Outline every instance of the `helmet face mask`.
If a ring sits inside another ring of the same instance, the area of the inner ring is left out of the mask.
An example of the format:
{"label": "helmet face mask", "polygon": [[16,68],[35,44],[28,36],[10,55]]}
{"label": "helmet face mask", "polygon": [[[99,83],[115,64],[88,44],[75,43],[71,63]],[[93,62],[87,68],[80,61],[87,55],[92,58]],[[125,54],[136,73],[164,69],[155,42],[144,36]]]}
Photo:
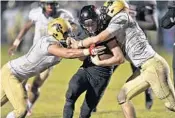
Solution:
{"label": "helmet face mask", "polygon": [[90,33],[95,33],[97,31],[97,27],[98,23],[97,18],[96,20],[90,19],[87,20],[86,19],[82,25],[84,29],[85,29]]}
{"label": "helmet face mask", "polygon": [[84,6],[81,10],[80,14],[79,21],[82,27],[89,33],[93,34],[98,30],[98,26],[100,18],[100,15],[97,10],[95,6],[93,5],[87,5],[89,6]]}

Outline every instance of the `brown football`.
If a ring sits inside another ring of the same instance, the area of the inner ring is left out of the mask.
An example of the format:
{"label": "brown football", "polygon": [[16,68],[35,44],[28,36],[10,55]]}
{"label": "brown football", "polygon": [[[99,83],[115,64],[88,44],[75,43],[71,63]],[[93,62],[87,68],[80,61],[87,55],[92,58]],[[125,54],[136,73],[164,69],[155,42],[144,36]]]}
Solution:
{"label": "brown football", "polygon": [[99,55],[99,59],[102,60],[108,59],[112,57],[113,55],[112,54],[107,52],[108,53],[106,53]]}
{"label": "brown football", "polygon": [[101,54],[99,54],[99,59],[102,60],[108,59],[112,57],[113,56],[111,51],[110,51],[109,47],[104,45],[99,45],[101,46],[96,46],[96,48],[105,47],[107,48],[103,51],[105,52]]}

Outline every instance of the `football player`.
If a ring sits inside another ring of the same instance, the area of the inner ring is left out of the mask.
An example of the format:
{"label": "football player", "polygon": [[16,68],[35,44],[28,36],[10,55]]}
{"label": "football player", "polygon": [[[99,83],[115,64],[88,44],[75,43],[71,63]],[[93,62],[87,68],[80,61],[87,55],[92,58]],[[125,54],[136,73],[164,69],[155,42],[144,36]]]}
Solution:
{"label": "football player", "polygon": [[[84,92],[86,92],[84,101],[81,107],[80,116],[78,117],[83,118],[89,118],[91,115],[92,110],[95,108],[103,94],[110,80],[110,78],[113,72],[113,67],[112,65],[116,64],[118,65],[124,62],[124,57],[122,52],[121,51],[114,38],[113,38],[108,41],[101,43],[97,44],[97,46],[101,46],[105,45],[106,49],[103,54],[99,55],[99,58],[102,60],[106,59],[104,62],[103,67],[94,65],[91,61],[91,57],[90,56],[84,57],[82,66],[77,71],[70,80],[68,89],[66,95],[66,102],[64,107],[63,116],[65,118],[71,118],[73,117],[74,109],[76,101],[80,95]],[[100,19],[100,13],[99,13],[94,5],[89,5],[83,7],[80,12],[79,22],[82,27],[86,32],[89,36],[97,35],[102,29],[103,31],[103,26],[102,19]]]}
{"label": "football player", "polygon": [[[133,97],[139,94],[144,91],[148,88],[151,87],[156,96],[160,99],[164,101],[165,107],[174,112],[175,112],[175,92],[170,76],[170,70],[168,64],[165,59],[155,52],[149,43],[145,35],[141,29],[138,24],[129,14],[129,8],[127,3],[123,0],[116,0],[114,1],[108,1],[104,3],[104,7],[106,7],[106,15],[108,20],[110,20],[108,27],[96,36],[86,38],[85,40],[77,41],[72,42],[72,47],[78,48],[83,47],[87,47],[93,44],[97,44],[101,42],[106,41],[115,36],[118,43],[122,49],[126,59],[137,67],[141,69],[141,73],[126,82],[119,93],[118,97],[118,101],[122,108],[125,118],[136,118],[136,115],[134,107],[130,101]],[[98,55],[92,58],[92,62],[97,65],[101,65],[104,63],[98,59]]]}
{"label": "football player", "polygon": [[102,47],[96,48],[92,47],[89,49],[69,49],[65,47],[68,45],[65,45],[66,40],[69,34],[71,27],[71,25],[65,20],[61,18],[59,18],[52,20],[48,25],[48,35],[42,37],[38,39],[37,43],[31,47],[27,54],[16,59],[10,61],[2,67],[1,71],[2,76],[1,81],[1,106],[2,106],[9,100],[12,105],[15,109],[7,115],[7,118],[23,118],[26,116],[27,110],[27,105],[26,98],[27,100],[26,92],[24,89],[23,85],[28,78],[35,76],[35,75],[44,71],[50,67],[57,64],[61,61],[61,58],[68,58],[70,59],[83,56],[87,56],[91,54],[93,55],[96,54],[104,49],[104,47]]}
{"label": "football player", "polygon": [[[169,1],[168,4],[168,10],[161,20],[161,27],[166,28],[164,29],[169,29],[173,27],[174,25],[175,27],[175,1]],[[173,72],[174,84],[174,88],[175,86],[175,44],[174,42],[173,49]]]}
{"label": "football player", "polygon": [[[136,20],[138,24],[143,31],[150,30],[157,30],[156,20],[157,21],[155,18],[155,15],[156,1],[152,0],[150,1],[128,1],[129,5],[129,13],[131,14],[132,18]],[[151,109],[151,108],[153,104],[152,90],[150,88],[145,91],[145,105],[147,109]],[[132,70],[133,74],[135,71],[139,71],[137,72],[140,73],[138,68],[137,68],[131,63]]]}
{"label": "football player", "polygon": [[[58,2],[54,1],[46,0],[41,0],[39,3],[40,5],[41,6],[37,8],[33,8],[29,13],[29,20],[24,26],[19,33],[13,44],[9,49],[9,55],[12,55],[15,50],[16,50],[22,39],[22,38],[31,27],[35,26],[35,32],[33,40],[33,45],[37,42],[40,37],[47,35],[47,28],[48,22],[52,20],[54,18],[58,17],[57,10]],[[25,86],[28,92],[29,99],[28,101],[28,105],[30,109],[28,109],[28,115],[31,115],[31,109],[34,103],[38,98],[40,94],[39,88],[43,85],[44,81],[48,78],[50,73],[53,68],[54,67],[51,67],[41,73],[39,73],[35,76],[34,80],[31,85],[27,84]]]}

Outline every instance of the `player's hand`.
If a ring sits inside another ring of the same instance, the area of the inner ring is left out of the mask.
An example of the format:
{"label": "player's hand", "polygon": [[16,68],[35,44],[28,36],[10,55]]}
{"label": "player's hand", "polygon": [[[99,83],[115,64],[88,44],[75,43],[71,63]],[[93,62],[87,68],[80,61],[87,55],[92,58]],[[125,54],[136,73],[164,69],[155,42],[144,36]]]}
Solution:
{"label": "player's hand", "polygon": [[72,37],[68,37],[67,39],[67,43],[71,48],[75,48],[78,49],[78,45],[79,41],[77,41],[73,38]]}
{"label": "player's hand", "polygon": [[95,47],[95,44],[93,44],[89,47],[89,51],[90,55],[94,55],[103,54],[105,49],[107,48],[104,46],[99,46]]}
{"label": "player's hand", "polygon": [[94,56],[91,56],[91,60],[93,64],[98,65],[96,66],[100,65],[100,60],[98,56],[98,55]]}
{"label": "player's hand", "polygon": [[17,47],[17,46],[12,45],[8,50],[8,54],[9,56],[13,56],[15,51],[16,51]]}

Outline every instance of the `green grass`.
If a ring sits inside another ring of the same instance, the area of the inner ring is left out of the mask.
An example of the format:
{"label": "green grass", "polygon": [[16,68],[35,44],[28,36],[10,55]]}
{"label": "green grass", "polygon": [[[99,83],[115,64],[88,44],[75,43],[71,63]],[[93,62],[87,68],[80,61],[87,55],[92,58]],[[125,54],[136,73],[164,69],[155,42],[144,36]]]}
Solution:
{"label": "green grass", "polygon": [[[77,70],[81,64],[81,62],[77,60],[68,60],[64,59],[61,63],[56,66],[52,72],[51,76],[49,78],[45,83],[41,89],[41,95],[37,102],[36,103],[33,108],[33,113],[31,117],[29,118],[61,118],[62,116],[63,107],[65,102],[65,93],[68,86],[68,83],[72,76]],[[103,97],[98,106],[98,112],[92,114],[92,118],[123,118],[123,115],[120,107],[117,102],[116,97],[120,89],[124,83],[131,73],[130,67],[128,63],[125,63],[118,68],[113,75],[110,83]],[[151,110],[149,111],[145,109],[144,94],[140,94],[140,95],[136,97],[132,100],[135,106],[138,118],[175,118],[175,113],[171,112],[168,111],[164,106],[163,102],[158,99],[154,97],[154,104]],[[1,118],[5,118],[6,115],[13,109],[9,102],[1,108]],[[79,113],[80,109],[84,96],[84,94],[77,100],[74,118],[78,118]],[[7,52],[7,48],[6,46],[2,46],[2,51],[1,55],[2,59],[2,65],[8,61],[9,59],[6,52]],[[162,51],[160,51],[161,55],[166,58],[166,59],[169,63],[171,66],[172,55],[166,53]]]}

